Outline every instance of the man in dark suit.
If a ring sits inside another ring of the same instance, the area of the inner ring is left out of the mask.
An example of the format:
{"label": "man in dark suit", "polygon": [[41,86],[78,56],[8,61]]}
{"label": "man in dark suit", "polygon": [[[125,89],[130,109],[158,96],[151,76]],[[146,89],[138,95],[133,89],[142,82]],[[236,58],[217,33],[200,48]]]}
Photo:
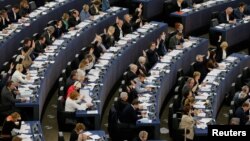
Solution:
{"label": "man in dark suit", "polygon": [[182,44],[183,34],[179,32],[178,33],[170,38],[168,48],[172,50],[174,49],[178,49],[182,48]]}
{"label": "man in dark suit", "polygon": [[115,30],[114,35],[115,41],[119,41],[121,37],[122,38],[124,36],[123,27],[123,21],[117,18],[116,22],[115,26],[114,24]]}
{"label": "man in dark suit", "polygon": [[137,67],[138,65],[137,75],[140,74],[145,74],[143,75],[149,76],[150,74],[148,71],[147,67],[146,66],[146,58],[144,56],[140,56],[138,60]]}
{"label": "man in dark suit", "polygon": [[160,39],[157,40],[158,47],[157,48],[157,52],[159,56],[163,57],[167,52],[166,43],[165,45],[166,41],[166,35],[164,31],[161,35]]}
{"label": "man in dark suit", "polygon": [[156,51],[156,44],[153,42],[152,42],[149,49],[146,51],[146,55],[148,59],[149,67],[150,68],[151,68],[158,62],[159,58],[159,56],[157,52]]}
{"label": "man in dark suit", "polygon": [[5,10],[1,10],[0,13],[0,31],[7,27],[8,27],[8,26],[11,22],[6,11]]}
{"label": "man in dark suit", "polygon": [[124,35],[128,34],[133,32],[133,26],[131,22],[132,17],[128,14],[124,15],[124,23],[122,28],[124,33]]}
{"label": "man in dark suit", "polygon": [[8,16],[11,22],[14,23],[18,22],[18,21],[21,17],[20,18],[19,12],[20,8],[17,6],[13,6],[11,11],[8,12]]}
{"label": "man in dark suit", "polygon": [[81,21],[79,16],[79,12],[77,10],[73,10],[70,17],[68,22],[69,26],[70,27],[74,27],[80,23]]}
{"label": "man in dark suit", "polygon": [[44,53],[44,51],[46,39],[44,36],[39,37],[39,40],[36,41],[35,44],[34,54],[37,56],[41,53]]}
{"label": "man in dark suit", "polygon": [[46,40],[46,45],[51,45],[53,43],[54,39],[55,39],[53,35],[55,30],[56,29],[52,26],[48,26],[50,27],[47,27],[46,31],[41,35],[44,36]]}
{"label": "man in dark suit", "polygon": [[124,123],[130,124],[135,126],[138,119],[140,119],[142,116],[140,112],[138,111],[139,109],[139,102],[136,98],[135,100],[133,100],[131,104],[129,104],[126,106],[121,114],[120,120],[123,124]]}
{"label": "man in dark suit", "polygon": [[206,76],[208,72],[208,68],[206,66],[207,62],[207,58],[203,55],[197,55],[196,57],[196,61],[194,65],[194,70],[197,71],[201,73],[200,81],[202,81]]}
{"label": "man in dark suit", "polygon": [[22,98],[20,99],[16,99],[16,95],[20,94],[18,90],[17,90],[15,85],[13,81],[9,81],[5,84],[7,85],[2,89],[1,96],[1,104],[5,106],[10,106],[13,108],[9,109],[10,113],[11,111],[15,111],[16,108],[15,105],[16,102],[22,102],[26,100]]}
{"label": "man in dark suit", "polygon": [[120,95],[119,99],[114,103],[114,106],[116,110],[118,112],[118,116],[119,118],[121,114],[127,105],[129,105],[128,100],[128,93],[126,92],[121,92]]}
{"label": "man in dark suit", "polygon": [[239,7],[234,9],[234,17],[237,19],[243,19],[245,15],[244,15],[246,7],[246,4],[242,2],[239,4]]}
{"label": "man in dark suit", "polygon": [[220,13],[218,19],[219,17],[219,23],[227,23],[234,24],[236,21],[233,13],[234,11],[232,7],[228,7],[226,10]]}
{"label": "man in dark suit", "polygon": [[126,83],[130,83],[129,82],[137,77],[137,74],[136,73],[138,69],[138,66],[134,64],[130,64],[129,67],[129,72],[128,70],[124,77]]}
{"label": "man in dark suit", "polygon": [[247,122],[249,122],[249,115],[246,114],[247,110],[248,112],[250,107],[249,104],[250,103],[245,102],[245,104],[244,102],[240,108],[239,106],[235,112],[235,117],[240,118],[240,125],[246,125]]}

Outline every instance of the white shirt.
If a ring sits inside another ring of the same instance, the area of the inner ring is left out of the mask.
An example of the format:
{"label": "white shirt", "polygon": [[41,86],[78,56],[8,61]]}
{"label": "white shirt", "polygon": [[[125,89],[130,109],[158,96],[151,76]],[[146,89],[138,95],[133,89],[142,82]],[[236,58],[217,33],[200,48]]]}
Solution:
{"label": "white shirt", "polygon": [[25,75],[20,72],[16,70],[12,76],[11,80],[16,83],[28,83],[28,80],[26,79],[26,75]]}
{"label": "white shirt", "polygon": [[81,69],[77,69],[77,73],[79,80],[86,75],[86,74],[85,70]]}
{"label": "white shirt", "polygon": [[224,50],[222,50],[222,58],[223,60],[226,59],[227,55],[226,51]]}
{"label": "white shirt", "polygon": [[229,23],[230,18],[229,20],[229,16],[230,15],[226,14],[226,18]]}
{"label": "white shirt", "polygon": [[123,32],[121,28],[119,28],[120,33],[119,38],[121,39],[123,36]]}
{"label": "white shirt", "polygon": [[77,110],[86,110],[87,108],[86,104],[85,103],[79,104],[77,103],[80,101],[76,100],[72,100],[72,99],[68,97],[66,100],[65,107],[65,111],[68,112],[75,112]]}

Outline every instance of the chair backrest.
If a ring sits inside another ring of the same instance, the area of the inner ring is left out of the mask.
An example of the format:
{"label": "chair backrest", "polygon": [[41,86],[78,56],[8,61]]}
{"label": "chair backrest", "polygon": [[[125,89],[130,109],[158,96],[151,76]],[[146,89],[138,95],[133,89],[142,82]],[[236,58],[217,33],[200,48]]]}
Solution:
{"label": "chair backrest", "polygon": [[58,141],[65,141],[64,137],[63,132],[59,131],[58,134]]}
{"label": "chair backrest", "polygon": [[213,13],[212,11],[211,18],[212,19],[218,19],[219,15],[219,12],[218,11],[214,11]]}
{"label": "chair backrest", "polygon": [[173,137],[173,131],[174,133],[173,129],[172,122],[173,117],[172,117],[174,112],[173,111],[173,103],[170,103],[168,109],[169,107],[168,121],[169,133],[170,137]]}
{"label": "chair backrest", "polygon": [[37,7],[35,2],[34,1],[30,1],[29,3],[31,11],[35,10]]}
{"label": "chair backrest", "polygon": [[56,20],[52,20],[47,23],[47,27],[52,26],[54,26],[56,24]]}
{"label": "chair backrest", "polygon": [[3,8],[8,12],[11,11],[11,7],[12,9],[11,5],[7,5]]}
{"label": "chair backrest", "polygon": [[217,18],[213,18],[215,19],[211,19],[210,23],[210,27],[214,27],[220,24],[219,23],[219,22]]}

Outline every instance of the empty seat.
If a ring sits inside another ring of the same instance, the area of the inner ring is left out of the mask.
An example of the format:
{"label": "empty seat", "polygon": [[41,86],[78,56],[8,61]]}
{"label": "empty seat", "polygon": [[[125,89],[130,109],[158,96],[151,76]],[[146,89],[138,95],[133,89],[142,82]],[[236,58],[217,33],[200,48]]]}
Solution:
{"label": "empty seat", "polygon": [[40,36],[40,34],[38,33],[34,33],[32,37],[34,40],[38,40]]}
{"label": "empty seat", "polygon": [[52,20],[47,23],[47,27],[52,26],[54,26],[56,24],[56,20]]}
{"label": "empty seat", "polygon": [[29,3],[30,7],[31,12],[32,11],[36,9],[37,7],[35,2],[34,1],[30,1]]}

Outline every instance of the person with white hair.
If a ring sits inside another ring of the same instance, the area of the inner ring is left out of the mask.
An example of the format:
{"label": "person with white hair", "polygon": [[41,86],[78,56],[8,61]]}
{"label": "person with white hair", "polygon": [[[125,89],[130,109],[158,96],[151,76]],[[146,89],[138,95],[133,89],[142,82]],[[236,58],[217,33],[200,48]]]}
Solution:
{"label": "person with white hair", "polygon": [[15,83],[18,84],[24,83],[28,83],[30,79],[30,76],[28,75],[26,75],[22,73],[23,69],[24,69],[22,64],[17,64],[16,66],[16,70],[12,76],[11,80]]}
{"label": "person with white hair", "polygon": [[129,103],[128,102],[128,93],[126,92],[121,92],[119,98],[118,99],[114,104],[114,106],[118,113],[118,117],[120,114]]}
{"label": "person with white hair", "polygon": [[124,77],[126,78],[124,78],[126,83],[127,83],[132,80],[136,78],[137,76],[136,71],[137,73],[138,67],[138,66],[134,64],[130,64],[129,67],[129,72],[128,70]]}
{"label": "person with white hair", "polygon": [[147,61],[146,57],[142,56],[140,56],[138,60],[137,66],[138,66],[137,74],[144,74],[145,76],[149,76],[150,74],[148,71],[148,70],[146,65]]}
{"label": "person with white hair", "polygon": [[232,24],[236,23],[236,20],[234,16],[234,11],[232,7],[230,7],[226,8],[223,12],[220,13],[218,19],[219,17],[219,23],[228,23]]}

